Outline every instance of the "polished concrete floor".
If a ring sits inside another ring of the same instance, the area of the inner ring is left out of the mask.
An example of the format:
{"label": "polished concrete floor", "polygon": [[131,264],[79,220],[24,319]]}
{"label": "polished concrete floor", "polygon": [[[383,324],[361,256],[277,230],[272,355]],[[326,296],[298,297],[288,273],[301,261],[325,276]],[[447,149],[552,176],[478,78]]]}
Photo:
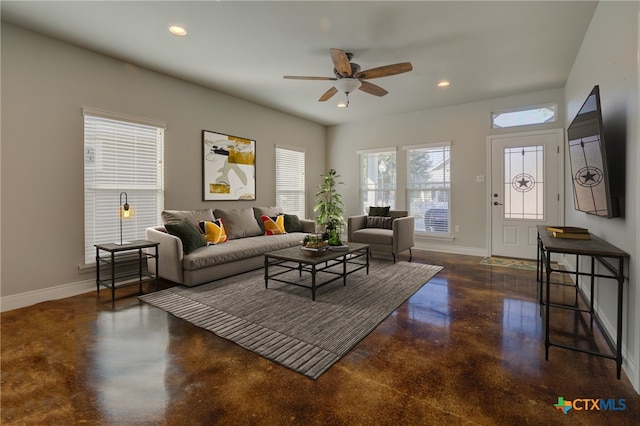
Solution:
{"label": "polished concrete floor", "polygon": [[[137,300],[137,287],[118,290],[114,306],[107,290],[1,313],[1,424],[6,425],[66,425],[70,424],[115,425],[241,425],[245,424],[380,425],[556,425],[640,425],[640,398],[625,375],[616,380],[615,361],[551,347],[549,362],[544,359],[543,325],[537,300],[535,272],[479,265],[480,257],[441,254],[414,250],[414,261],[442,265],[446,268],[407,301],[331,369],[314,381]],[[593,348],[605,348],[600,332],[588,330],[589,323],[574,313],[559,313],[553,321],[553,331],[561,340]],[[576,400],[613,399],[618,410],[592,410],[594,404]],[[560,397],[577,404],[565,415],[554,407]],[[556,299],[570,301],[573,297],[569,289],[558,287]],[[576,330],[582,337],[572,337]]]}

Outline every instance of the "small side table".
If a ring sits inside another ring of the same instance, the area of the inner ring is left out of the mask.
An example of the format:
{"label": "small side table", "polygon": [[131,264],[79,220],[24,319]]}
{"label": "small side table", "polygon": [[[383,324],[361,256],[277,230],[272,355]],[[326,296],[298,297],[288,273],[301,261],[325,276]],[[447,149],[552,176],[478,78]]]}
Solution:
{"label": "small side table", "polygon": [[[140,292],[142,292],[142,283],[144,277],[152,278],[157,290],[158,286],[158,249],[159,243],[145,240],[138,240],[120,245],[115,243],[95,244],[96,250],[96,285],[98,293],[101,285],[111,289],[113,303],[115,300],[115,292],[116,288],[129,286],[139,284],[140,288]],[[116,265],[122,266],[135,263],[139,264],[137,272],[127,272],[116,274]],[[143,270],[143,259],[156,258],[156,263],[155,274]],[[109,265],[111,273],[109,277],[101,278],[101,265]],[[139,280],[118,285],[117,282],[137,277]],[[127,252],[134,252],[137,251],[137,256],[121,256]],[[100,256],[101,250],[110,254],[106,256]],[[154,249],[154,253],[143,250],[145,249]]]}

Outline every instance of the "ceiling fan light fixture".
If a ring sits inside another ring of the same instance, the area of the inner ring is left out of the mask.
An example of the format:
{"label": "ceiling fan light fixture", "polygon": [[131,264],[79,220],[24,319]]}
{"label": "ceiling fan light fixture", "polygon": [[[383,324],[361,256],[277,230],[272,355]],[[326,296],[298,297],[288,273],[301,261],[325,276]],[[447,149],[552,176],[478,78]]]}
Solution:
{"label": "ceiling fan light fixture", "polygon": [[331,98],[339,92],[343,93],[348,96],[345,102],[340,101],[337,107],[344,108],[348,107],[349,102],[348,94],[358,89],[368,94],[380,97],[387,95],[388,91],[368,81],[368,80],[400,74],[412,71],[413,68],[411,62],[406,62],[386,65],[361,71],[359,65],[351,62],[353,54],[340,49],[331,48],[330,55],[334,66],[333,70],[335,77],[301,76],[294,76],[286,75],[282,77],[286,79],[307,80],[327,80],[335,82],[317,101],[324,102]]}
{"label": "ceiling fan light fixture", "polygon": [[362,84],[360,80],[353,78],[343,78],[335,81],[335,87],[342,92],[347,94],[352,92],[358,89]]}

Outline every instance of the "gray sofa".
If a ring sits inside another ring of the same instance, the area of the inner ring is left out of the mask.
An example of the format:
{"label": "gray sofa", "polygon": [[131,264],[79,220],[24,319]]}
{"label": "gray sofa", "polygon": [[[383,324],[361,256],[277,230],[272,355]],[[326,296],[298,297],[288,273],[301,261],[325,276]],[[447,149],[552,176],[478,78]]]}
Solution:
{"label": "gray sofa", "polygon": [[[199,221],[213,221],[217,218],[221,218],[229,240],[219,244],[198,247],[185,255],[182,241],[178,236],[170,234],[164,226],[146,228],[146,239],[159,243],[159,277],[188,286],[193,286],[264,267],[264,254],[270,251],[299,245],[306,234],[315,232],[315,222],[307,219],[299,219],[303,232],[290,232],[278,235],[266,235],[260,219],[262,215],[273,216],[283,213],[279,207],[256,207],[236,210],[224,209],[205,209],[188,211],[166,210],[162,213],[164,225],[176,223],[186,219],[197,227]],[[155,270],[155,259],[149,259],[149,270]]]}
{"label": "gray sofa", "polygon": [[397,254],[409,249],[409,261],[413,260],[411,249],[415,245],[414,232],[415,220],[413,216],[408,216],[408,211],[390,210],[387,217],[372,217],[365,215],[352,216],[348,218],[348,239],[352,242],[362,243],[370,245],[370,252],[378,251],[392,254],[395,263]]}

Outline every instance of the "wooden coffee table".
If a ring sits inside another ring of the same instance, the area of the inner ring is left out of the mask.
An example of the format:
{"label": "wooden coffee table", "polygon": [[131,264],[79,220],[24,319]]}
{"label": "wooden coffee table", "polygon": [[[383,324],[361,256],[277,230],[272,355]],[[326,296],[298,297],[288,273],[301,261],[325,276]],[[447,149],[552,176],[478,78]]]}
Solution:
{"label": "wooden coffee table", "polygon": [[[369,244],[347,243],[348,248],[338,251],[329,249],[319,255],[312,257],[306,255],[300,246],[288,248],[266,253],[265,258],[265,288],[268,288],[269,280],[311,289],[312,294],[312,300],[315,301],[316,289],[337,280],[342,279],[345,286],[347,281],[347,276],[362,269],[366,269],[367,276],[369,272]],[[277,278],[286,273],[294,270],[299,272],[299,277],[305,272],[311,272],[311,286],[305,285],[299,282]],[[330,275],[329,279],[318,283],[316,275],[320,272]],[[338,271],[334,266],[343,265]],[[347,265],[356,266],[347,270]]]}

